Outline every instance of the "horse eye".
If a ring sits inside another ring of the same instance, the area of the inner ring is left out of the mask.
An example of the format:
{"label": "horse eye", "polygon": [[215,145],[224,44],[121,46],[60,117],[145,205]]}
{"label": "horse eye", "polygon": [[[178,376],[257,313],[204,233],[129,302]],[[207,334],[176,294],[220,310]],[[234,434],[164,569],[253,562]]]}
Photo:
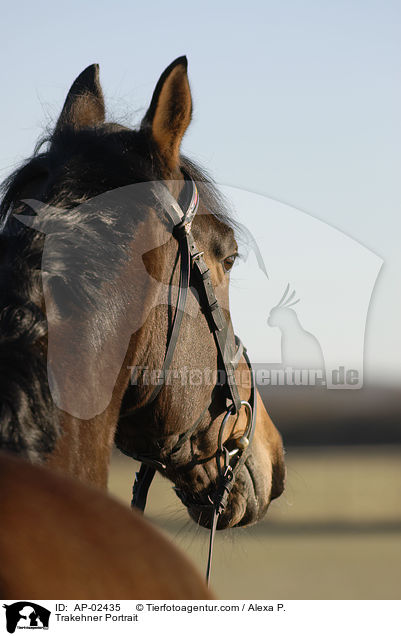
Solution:
{"label": "horse eye", "polygon": [[235,254],[229,256],[223,260],[223,267],[225,271],[225,272],[229,272],[232,268],[235,262],[237,255]]}

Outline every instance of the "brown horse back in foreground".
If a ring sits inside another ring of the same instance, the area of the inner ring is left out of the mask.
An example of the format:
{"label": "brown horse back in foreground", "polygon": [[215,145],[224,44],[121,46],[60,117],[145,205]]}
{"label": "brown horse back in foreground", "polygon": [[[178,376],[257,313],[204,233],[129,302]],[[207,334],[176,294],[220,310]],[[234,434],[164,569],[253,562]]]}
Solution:
{"label": "brown horse back in foreground", "polygon": [[213,598],[199,575],[189,561],[177,549],[138,514],[127,509],[101,491],[8,455],[0,453],[0,503],[1,515],[0,538],[0,561],[1,565],[0,597],[4,599],[28,598],[33,599],[206,599]]}

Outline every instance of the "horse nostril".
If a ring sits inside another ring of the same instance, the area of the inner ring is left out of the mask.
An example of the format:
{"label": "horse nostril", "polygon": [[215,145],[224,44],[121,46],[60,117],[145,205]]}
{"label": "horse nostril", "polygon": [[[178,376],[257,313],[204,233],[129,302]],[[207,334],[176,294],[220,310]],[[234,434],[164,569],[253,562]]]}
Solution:
{"label": "horse nostril", "polygon": [[283,481],[281,485],[276,485],[272,486],[270,500],[271,501],[279,497],[280,497],[284,490],[284,483]]}
{"label": "horse nostril", "polygon": [[285,467],[280,465],[273,470],[271,490],[270,497],[270,501],[279,497],[283,492],[285,488],[285,480],[286,472]]}

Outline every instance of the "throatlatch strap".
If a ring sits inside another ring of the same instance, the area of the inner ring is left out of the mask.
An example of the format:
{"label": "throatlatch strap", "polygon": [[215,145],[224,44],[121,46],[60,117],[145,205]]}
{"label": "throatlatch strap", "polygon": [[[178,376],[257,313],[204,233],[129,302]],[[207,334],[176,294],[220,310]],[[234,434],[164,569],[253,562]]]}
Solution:
{"label": "throatlatch strap", "polygon": [[155,473],[155,468],[151,466],[142,463],[139,472],[136,473],[133,487],[131,507],[139,510],[144,511],[146,504],[148,492]]}
{"label": "throatlatch strap", "polygon": [[186,237],[178,236],[181,264],[178,296],[177,303],[164,360],[162,366],[160,382],[154,389],[146,403],[149,404],[157,397],[164,385],[166,371],[168,371],[172,362],[174,353],[178,340],[185,309],[190,279],[190,256]]}

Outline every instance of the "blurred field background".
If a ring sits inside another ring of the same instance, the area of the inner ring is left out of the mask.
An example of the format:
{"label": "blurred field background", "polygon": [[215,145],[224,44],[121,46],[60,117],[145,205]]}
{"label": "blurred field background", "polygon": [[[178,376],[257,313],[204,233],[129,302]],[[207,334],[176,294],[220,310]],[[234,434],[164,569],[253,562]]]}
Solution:
{"label": "blurred field background", "polygon": [[[254,527],[220,532],[216,538],[212,576],[212,587],[220,599],[400,599],[401,588],[401,390],[381,387],[367,388],[357,391],[330,391],[307,387],[273,388],[263,390],[263,397],[270,413],[284,437],[288,472],[286,493],[272,504],[265,519]],[[206,568],[209,533],[192,522],[174,493],[168,481],[158,476],[150,491],[146,516],[189,556],[202,573]],[[133,477],[138,464],[116,451],[113,457],[110,479],[110,491],[127,504],[130,500]]]}

